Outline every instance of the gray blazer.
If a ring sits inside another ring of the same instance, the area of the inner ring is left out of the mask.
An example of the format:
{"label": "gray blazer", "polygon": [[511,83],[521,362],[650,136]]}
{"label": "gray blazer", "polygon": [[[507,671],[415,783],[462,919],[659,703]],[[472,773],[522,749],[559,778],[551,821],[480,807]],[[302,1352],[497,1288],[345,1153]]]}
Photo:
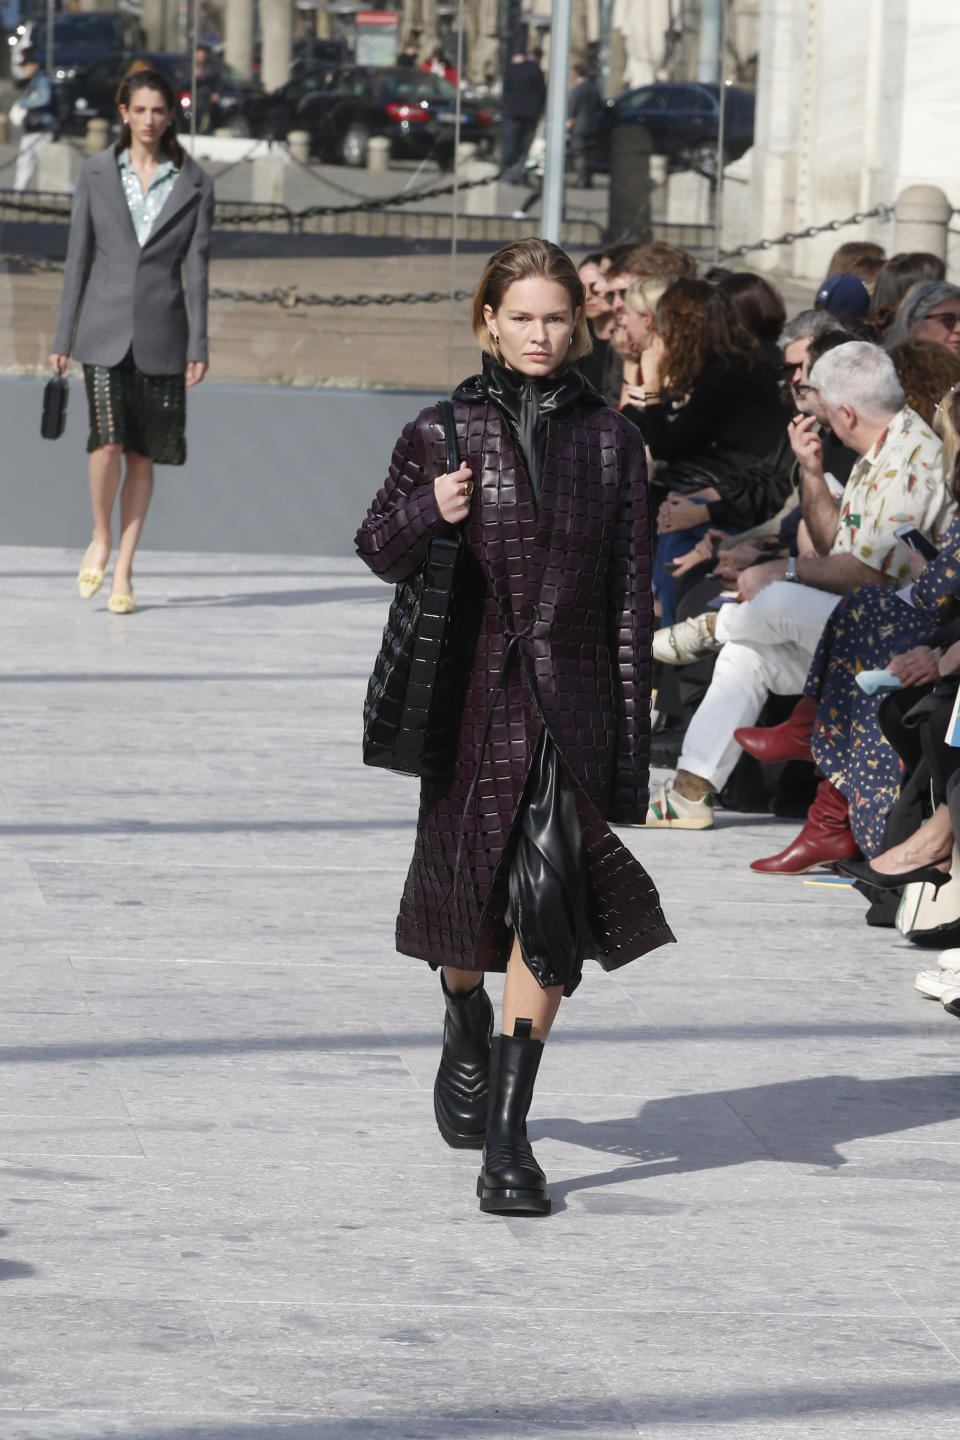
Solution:
{"label": "gray blazer", "polygon": [[76,184],[54,353],[72,355],[80,362],[111,366],[120,363],[132,345],[135,363],[146,375],[182,374],[188,361],[208,361],[207,327],[208,259],[214,204],[212,181],[192,158],[188,156],[143,248],[138,243],[123,190],[115,148],[111,147],[82,163]]}

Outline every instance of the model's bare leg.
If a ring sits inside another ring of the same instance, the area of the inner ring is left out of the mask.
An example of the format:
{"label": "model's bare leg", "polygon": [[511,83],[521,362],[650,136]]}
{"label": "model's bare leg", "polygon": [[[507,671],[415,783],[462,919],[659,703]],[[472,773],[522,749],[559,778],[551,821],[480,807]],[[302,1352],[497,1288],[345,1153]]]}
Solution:
{"label": "model's bare leg", "polygon": [[448,991],[452,993],[458,993],[469,992],[483,981],[483,972],[465,970],[449,966],[442,966],[442,975]]}
{"label": "model's bare leg", "polygon": [[121,494],[121,531],[112,584],[112,594],[132,594],[132,571],[134,555],[139,542],[153,492],[154,479],[153,462],[135,452],[126,450],[126,473]]}
{"label": "model's bare leg", "polygon": [[531,1038],[543,1042],[547,1039],[563,995],[563,987],[559,985],[542,989],[523,959],[519,943],[515,938],[508,964],[503,999],[502,1030],[504,1035],[512,1036],[517,1017],[532,1020]]}
{"label": "model's bare leg", "polygon": [[105,569],[112,546],[112,514],[122,474],[122,447],[118,445],[103,445],[89,455],[89,476],[94,527],[93,537],[84,557],[82,569]]}

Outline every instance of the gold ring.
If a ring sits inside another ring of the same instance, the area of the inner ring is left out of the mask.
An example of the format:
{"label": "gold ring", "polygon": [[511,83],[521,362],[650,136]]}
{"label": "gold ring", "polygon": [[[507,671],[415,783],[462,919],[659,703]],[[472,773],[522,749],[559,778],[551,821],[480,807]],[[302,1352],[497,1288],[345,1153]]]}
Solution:
{"label": "gold ring", "polygon": [[466,479],[463,484],[463,495],[468,498],[472,495],[474,487],[472,479]]}

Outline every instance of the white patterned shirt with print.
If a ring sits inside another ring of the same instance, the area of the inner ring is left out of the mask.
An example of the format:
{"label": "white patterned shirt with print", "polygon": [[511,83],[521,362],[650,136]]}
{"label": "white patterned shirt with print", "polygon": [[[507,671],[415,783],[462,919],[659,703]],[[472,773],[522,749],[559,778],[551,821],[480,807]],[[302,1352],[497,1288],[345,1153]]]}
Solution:
{"label": "white patterned shirt with print", "polygon": [[944,479],[941,441],[916,412],[906,405],[892,419],[871,450],[854,464],[844,490],[838,526],[830,554],[850,554],[900,587],[910,581],[909,552],[893,533],[902,526],[913,524],[937,543],[953,518],[956,504]]}

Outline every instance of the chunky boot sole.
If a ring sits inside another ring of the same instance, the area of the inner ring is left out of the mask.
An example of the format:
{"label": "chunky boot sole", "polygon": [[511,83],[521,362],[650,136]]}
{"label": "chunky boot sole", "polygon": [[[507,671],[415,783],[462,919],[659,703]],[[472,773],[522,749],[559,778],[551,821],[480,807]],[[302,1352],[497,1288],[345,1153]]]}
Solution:
{"label": "chunky boot sole", "polygon": [[486,1213],[505,1214],[514,1213],[545,1215],[551,1212],[550,1195],[538,1190],[522,1189],[499,1189],[484,1187],[482,1174],[477,1180],[477,1194],[480,1201],[480,1211]]}

